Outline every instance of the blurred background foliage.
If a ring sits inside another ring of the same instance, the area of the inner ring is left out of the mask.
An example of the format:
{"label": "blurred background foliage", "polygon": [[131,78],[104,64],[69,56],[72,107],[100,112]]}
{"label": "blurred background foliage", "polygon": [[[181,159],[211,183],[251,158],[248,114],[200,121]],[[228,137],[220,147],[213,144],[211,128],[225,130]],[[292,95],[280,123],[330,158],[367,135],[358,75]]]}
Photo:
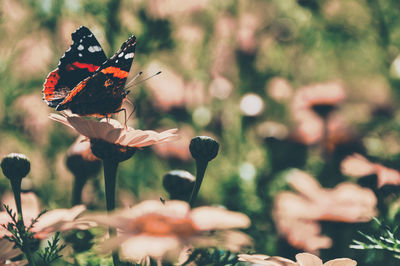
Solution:
{"label": "blurred background foliage", "polygon": [[[76,139],[74,132],[47,119],[51,111],[41,99],[42,85],[48,73],[56,67],[59,59],[71,43],[70,33],[83,24],[93,31],[108,56],[112,55],[132,33],[137,36],[137,49],[130,76],[144,70],[145,77],[162,70],[163,74],[132,88],[129,97],[136,109],[128,124],[136,128],[157,130],[178,127],[182,136],[178,142],[140,151],[130,160],[121,164],[118,178],[120,206],[131,205],[143,199],[169,197],[162,187],[162,176],[169,170],[184,169],[194,173],[195,168],[187,147],[192,136],[208,135],[217,139],[221,144],[220,154],[209,166],[200,193],[199,204],[217,204],[248,214],[253,222],[248,232],[255,240],[254,252],[293,258],[297,251],[278,235],[271,215],[274,197],[278,192],[290,189],[284,180],[287,170],[294,167],[305,170],[317,178],[324,187],[333,187],[343,181],[357,182],[342,174],[339,165],[344,156],[357,152],[393,168],[398,167],[400,115],[397,103],[400,95],[400,2],[393,0],[229,0],[222,1],[136,0],[67,0],[2,0],[0,21],[0,152],[2,156],[12,152],[24,153],[31,159],[32,169],[27,187],[38,194],[45,208],[70,207],[73,176],[65,167],[66,151]],[[299,123],[293,103],[297,91],[316,84],[332,84],[345,88],[346,98],[334,113],[341,124],[325,138],[320,125],[310,130],[318,136],[311,138],[298,132]],[[391,257],[381,253],[368,253],[347,248],[353,238],[357,238],[357,230],[368,230],[370,224],[356,224],[323,222],[323,234],[333,237],[333,247],[320,252],[323,261],[338,257],[348,257],[358,260],[360,266],[393,263]],[[394,224],[398,207],[396,186],[386,186],[378,191],[372,177],[360,185],[374,189],[378,199],[379,217]],[[95,210],[104,208],[103,182],[100,175],[88,183],[82,200]],[[0,191],[3,195],[10,189],[5,179],[0,180]],[[126,104],[126,108],[131,111],[132,105]]]}

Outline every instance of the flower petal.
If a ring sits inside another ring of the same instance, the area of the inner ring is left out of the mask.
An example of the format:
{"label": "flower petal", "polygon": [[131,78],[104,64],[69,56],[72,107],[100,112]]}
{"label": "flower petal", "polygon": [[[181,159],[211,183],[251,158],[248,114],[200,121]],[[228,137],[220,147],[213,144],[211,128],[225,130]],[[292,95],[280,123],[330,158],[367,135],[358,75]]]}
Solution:
{"label": "flower petal", "polygon": [[309,253],[300,253],[296,255],[296,259],[299,266],[322,266],[323,264],[321,259],[314,255]]}
{"label": "flower petal", "polygon": [[200,207],[192,210],[190,216],[196,225],[200,230],[215,230],[219,229],[242,228],[246,228],[250,226],[250,219],[244,214],[238,212],[234,212],[226,210],[221,208],[215,207]]}
{"label": "flower petal", "polygon": [[325,266],[356,266],[357,264],[357,262],[353,260],[346,258],[339,258],[337,259],[331,260],[322,265]]}

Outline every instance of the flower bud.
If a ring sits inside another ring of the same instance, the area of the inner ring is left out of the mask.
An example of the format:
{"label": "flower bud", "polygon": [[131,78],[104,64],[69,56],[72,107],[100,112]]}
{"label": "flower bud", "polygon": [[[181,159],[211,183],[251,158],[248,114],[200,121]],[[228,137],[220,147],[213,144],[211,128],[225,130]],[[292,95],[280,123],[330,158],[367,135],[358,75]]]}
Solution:
{"label": "flower bud", "polygon": [[188,200],[193,188],[195,181],[195,177],[190,173],[186,171],[182,170],[173,170],[164,175],[163,180],[163,185],[165,189],[170,195],[170,199],[183,200]]}
{"label": "flower bud", "polygon": [[197,136],[192,139],[189,146],[189,149],[193,158],[196,160],[203,161],[207,162],[212,160],[217,156],[219,148],[219,144],[217,141],[210,137],[206,136]]}
{"label": "flower bud", "polygon": [[326,119],[330,114],[330,113],[336,109],[336,105],[334,104],[315,104],[311,107],[314,112],[318,114],[321,118]]}
{"label": "flower bud", "polygon": [[30,169],[30,161],[24,154],[12,153],[4,157],[1,163],[1,167],[4,175],[9,179],[14,179],[16,178],[21,179],[24,177],[29,173]]}
{"label": "flower bud", "polygon": [[91,139],[90,141],[92,153],[97,157],[103,160],[109,160],[113,161],[120,162],[127,160],[132,157],[137,149],[137,148],[127,146],[123,146],[116,144],[111,143],[100,139]]}
{"label": "flower bud", "polygon": [[66,165],[71,172],[72,172],[75,177],[88,179],[91,176],[97,175],[100,170],[101,166],[101,161],[97,157],[92,154],[90,147],[90,143],[87,141],[82,141],[85,139],[80,137],[70,148],[67,153],[66,161]]}

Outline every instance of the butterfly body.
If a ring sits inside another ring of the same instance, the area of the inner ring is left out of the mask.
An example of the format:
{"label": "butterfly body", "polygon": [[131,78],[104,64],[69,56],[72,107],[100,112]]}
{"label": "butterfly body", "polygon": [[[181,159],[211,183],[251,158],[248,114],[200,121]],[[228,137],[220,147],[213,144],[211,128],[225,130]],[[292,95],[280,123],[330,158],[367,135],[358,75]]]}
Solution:
{"label": "butterfly body", "polygon": [[43,94],[45,102],[51,107],[55,108],[59,111],[69,109],[75,114],[89,116],[105,116],[119,111],[125,98],[129,92],[124,90],[125,85],[131,66],[134,57],[136,42],[135,36],[131,36],[111,58],[107,59],[100,45],[92,33],[86,27],[82,26],[72,34],[72,38],[73,42],[70,48],[61,58],[57,69],[56,69],[49,74],[44,84]]}

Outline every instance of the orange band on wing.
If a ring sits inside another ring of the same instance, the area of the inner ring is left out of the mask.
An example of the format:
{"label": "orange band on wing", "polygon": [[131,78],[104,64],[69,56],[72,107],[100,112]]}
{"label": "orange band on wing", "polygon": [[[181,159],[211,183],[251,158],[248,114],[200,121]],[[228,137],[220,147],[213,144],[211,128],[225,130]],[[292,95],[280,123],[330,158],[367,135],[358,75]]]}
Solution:
{"label": "orange band on wing", "polygon": [[78,84],[68,95],[63,101],[59,104],[60,106],[65,104],[71,101],[73,97],[85,87],[87,82],[87,79]]}
{"label": "orange band on wing", "polygon": [[126,78],[127,77],[129,73],[126,71],[120,69],[120,68],[109,66],[111,67],[104,68],[106,69],[101,70],[102,73],[107,74],[111,74],[115,77],[122,79]]}
{"label": "orange band on wing", "polygon": [[54,93],[56,84],[60,78],[58,71],[59,71],[58,68],[50,72],[50,73],[46,79],[44,86],[43,92],[45,97],[45,100],[50,101],[52,100],[51,97]]}

